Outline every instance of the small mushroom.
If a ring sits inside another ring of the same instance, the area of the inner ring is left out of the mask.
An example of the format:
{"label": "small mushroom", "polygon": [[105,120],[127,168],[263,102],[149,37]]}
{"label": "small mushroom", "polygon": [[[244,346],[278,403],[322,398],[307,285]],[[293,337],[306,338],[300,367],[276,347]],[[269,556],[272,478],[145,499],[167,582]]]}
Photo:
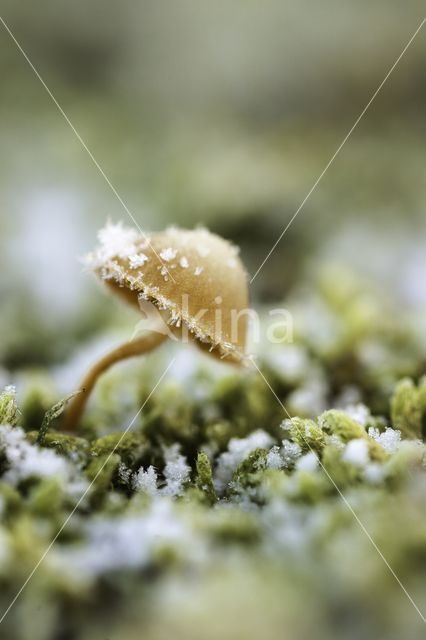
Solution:
{"label": "small mushroom", "polygon": [[189,339],[213,356],[238,365],[247,364],[246,347],[249,298],[246,272],[238,256],[238,249],[225,240],[203,228],[188,230],[173,228],[146,236],[120,225],[109,224],[99,234],[100,246],[86,258],[86,263],[106,284],[113,293],[140,310],[143,305],[152,304],[169,329],[165,331],[147,333],[118,347],[92,367],[80,385],[83,391],[71,401],[65,420],[67,430],[76,429],[89,396],[99,376],[113,364],[126,358],[149,352],[158,346],[171,335],[182,340]]}

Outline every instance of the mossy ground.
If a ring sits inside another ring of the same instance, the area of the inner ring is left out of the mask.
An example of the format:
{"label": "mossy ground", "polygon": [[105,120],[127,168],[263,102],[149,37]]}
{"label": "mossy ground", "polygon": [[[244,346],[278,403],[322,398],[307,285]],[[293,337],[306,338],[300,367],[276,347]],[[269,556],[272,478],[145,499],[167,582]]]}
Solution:
{"label": "mossy ground", "polygon": [[152,396],[129,432],[122,435],[155,384],[171,354],[166,350],[148,362],[121,367],[103,379],[78,435],[62,434],[59,398],[50,379],[30,378],[18,403],[13,388],[5,389],[0,400],[0,604],[4,612],[54,538],[58,537],[2,623],[2,636],[9,640],[175,638],[223,639],[296,637],[334,638],[421,638],[425,625],[395,575],[424,615],[426,552],[426,481],[424,431],[426,413],[425,348],[409,316],[383,311],[387,303],[365,284],[334,271],[320,277],[311,291],[296,292],[285,305],[294,309],[297,329],[294,344],[261,345],[258,366],[292,418],[288,417],[257,370],[241,373],[181,347],[171,373]]}

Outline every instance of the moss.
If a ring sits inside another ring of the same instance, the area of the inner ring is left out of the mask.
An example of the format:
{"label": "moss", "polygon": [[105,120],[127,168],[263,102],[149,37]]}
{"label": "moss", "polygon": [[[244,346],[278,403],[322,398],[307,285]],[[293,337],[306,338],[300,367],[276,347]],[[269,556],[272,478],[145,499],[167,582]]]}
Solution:
{"label": "moss", "polygon": [[395,429],[399,429],[404,437],[411,438],[420,438],[422,435],[422,429],[425,413],[426,415],[426,397],[425,384],[424,379],[421,383],[420,388],[416,387],[412,380],[405,378],[396,385],[391,401],[391,415],[392,423]]}
{"label": "moss", "polygon": [[29,500],[31,510],[37,515],[48,517],[58,517],[64,501],[64,495],[60,484],[57,479],[53,478],[44,480],[36,485],[31,492]]}
{"label": "moss", "polygon": [[144,435],[135,432],[123,433],[120,432],[107,435],[97,439],[91,444],[90,456],[104,456],[114,451],[126,465],[131,466],[143,456],[147,449],[147,441]]}
{"label": "moss", "polygon": [[369,453],[373,460],[384,461],[387,457],[383,448],[374,439],[369,437],[364,427],[342,411],[334,410],[330,410],[323,413],[319,418],[319,424],[328,434],[337,435],[345,444],[353,439],[357,439],[361,438],[366,439],[368,445]]}
{"label": "moss", "polygon": [[298,444],[303,451],[307,451],[312,449],[315,451],[320,452],[324,446],[325,442],[325,435],[323,429],[315,422],[312,420],[295,417],[284,422],[283,426],[287,429],[292,440]]}
{"label": "moss", "polygon": [[264,471],[266,467],[267,450],[262,448],[258,448],[253,451],[239,464],[232,477],[232,485],[238,485],[239,488],[247,488],[251,486],[255,486],[261,480],[262,476],[259,472]]}
{"label": "moss", "polygon": [[213,477],[211,465],[208,457],[205,452],[199,452],[197,457],[196,466],[196,476],[195,485],[204,496],[208,503],[213,504],[217,501],[217,498],[213,482]]}
{"label": "moss", "polygon": [[113,480],[121,460],[119,454],[109,454],[100,455],[95,459],[90,462],[85,471],[87,477],[91,484],[89,499],[91,505],[97,507],[101,506],[108,493],[113,487]]}
{"label": "moss", "polygon": [[17,426],[19,419],[19,412],[16,400],[16,392],[13,386],[8,386],[0,395],[0,424],[8,424],[12,426]]}
{"label": "moss", "polygon": [[[53,448],[57,453],[73,460],[78,459],[84,460],[90,448],[90,444],[84,438],[55,431],[50,431],[44,436],[43,446],[46,448]],[[39,432],[29,432],[27,436],[29,441],[35,444],[38,438]]]}
{"label": "moss", "polygon": [[260,529],[258,521],[254,515],[234,508],[219,512],[212,518],[208,519],[208,531],[217,541],[224,544],[235,543],[253,544],[259,540],[260,534]]}

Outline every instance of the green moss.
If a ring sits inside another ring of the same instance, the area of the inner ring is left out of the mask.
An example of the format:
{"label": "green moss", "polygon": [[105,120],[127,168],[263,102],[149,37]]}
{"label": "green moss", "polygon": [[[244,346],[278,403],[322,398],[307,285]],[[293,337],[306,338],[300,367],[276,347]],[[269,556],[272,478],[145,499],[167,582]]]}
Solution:
{"label": "green moss", "polygon": [[422,435],[422,429],[425,413],[426,415],[426,398],[425,383],[423,379],[419,388],[415,386],[412,380],[405,378],[398,383],[394,391],[391,401],[391,415],[392,423],[395,429],[399,429],[404,437],[411,438],[420,438]]}
{"label": "green moss", "polygon": [[8,424],[12,426],[17,426],[19,419],[19,412],[16,400],[16,392],[13,386],[8,386],[0,395],[0,425],[4,424]]}
{"label": "green moss", "polygon": [[232,477],[232,484],[236,485],[240,488],[246,488],[257,485],[263,476],[259,473],[265,470],[267,465],[266,464],[267,450],[262,448],[258,448],[253,451],[239,464]]}
{"label": "green moss", "polygon": [[196,477],[195,484],[196,486],[210,504],[214,504],[217,500],[217,498],[213,482],[213,477],[211,465],[208,457],[205,452],[199,452],[197,457],[196,466]]}
{"label": "green moss", "polygon": [[37,515],[48,517],[58,517],[64,500],[64,495],[60,484],[57,479],[53,478],[44,480],[36,485],[31,492],[29,500],[31,510]]}
{"label": "green moss", "polygon": [[126,465],[131,466],[142,457],[148,448],[147,441],[143,434],[132,432],[126,433],[118,432],[99,438],[92,443],[90,454],[92,456],[104,456],[114,451]]}
{"label": "green moss", "polygon": [[284,422],[283,426],[287,429],[292,440],[297,443],[304,452],[312,449],[315,451],[320,452],[324,446],[325,442],[325,435],[323,429],[315,422],[313,420],[294,417]]}
{"label": "green moss", "polygon": [[382,461],[386,459],[386,454],[382,447],[373,439],[369,437],[364,427],[342,411],[334,410],[330,410],[323,413],[319,418],[319,423],[323,430],[329,434],[338,436],[345,444],[353,439],[357,439],[362,438],[367,440],[370,456],[375,460]]}
{"label": "green moss", "polygon": [[90,462],[85,471],[88,479],[92,485],[90,490],[89,499],[92,506],[98,507],[102,504],[106,497],[108,492],[113,488],[113,480],[120,463],[120,456],[116,453],[112,454],[107,454],[101,455]]}
{"label": "green moss", "polygon": [[[57,453],[73,460],[77,459],[84,460],[90,448],[90,444],[84,438],[55,431],[50,431],[44,436],[43,447],[54,449]],[[35,444],[38,438],[39,432],[29,432],[27,435],[29,441]]]}

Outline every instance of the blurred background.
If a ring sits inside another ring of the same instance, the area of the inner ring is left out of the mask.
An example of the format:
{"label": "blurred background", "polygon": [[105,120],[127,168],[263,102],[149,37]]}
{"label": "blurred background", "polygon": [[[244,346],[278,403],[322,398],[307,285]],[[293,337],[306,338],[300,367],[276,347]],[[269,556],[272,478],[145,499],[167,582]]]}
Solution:
{"label": "blurred background", "polygon": [[[280,0],[201,3],[194,0],[152,2],[59,0],[30,3],[3,0],[1,15],[142,228],[155,231],[171,223],[187,227],[200,223],[241,245],[243,259],[253,274],[424,17],[424,3],[416,0],[405,2],[343,2],[335,0],[289,2]],[[96,243],[96,231],[108,219],[132,222],[5,29],[0,24],[0,68],[2,83],[0,107],[1,168],[0,175],[0,314],[0,366],[13,371],[27,365],[59,364],[69,357],[76,343],[83,343],[124,311],[109,300],[77,260]],[[256,305],[282,302],[294,284],[326,261],[343,264],[374,280],[403,305],[426,306],[426,257],[424,249],[426,177],[425,149],[426,65],[426,31],[421,31],[375,101],[255,281],[252,292]]]}

